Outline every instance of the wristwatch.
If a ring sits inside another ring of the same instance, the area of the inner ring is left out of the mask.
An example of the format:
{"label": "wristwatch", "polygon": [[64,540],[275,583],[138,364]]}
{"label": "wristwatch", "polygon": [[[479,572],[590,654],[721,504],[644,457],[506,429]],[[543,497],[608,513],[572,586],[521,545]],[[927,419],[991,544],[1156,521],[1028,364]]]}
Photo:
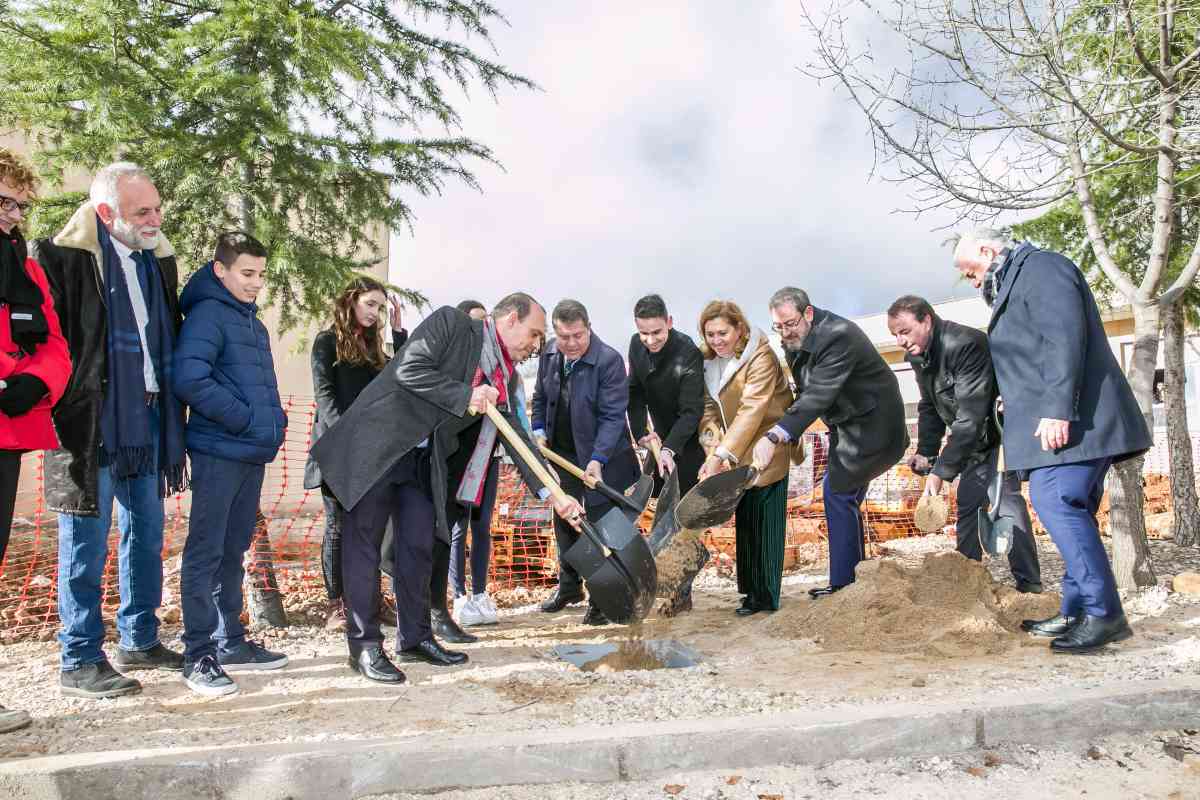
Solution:
{"label": "wristwatch", "polygon": [[770,430],[765,434],[765,438],[769,441],[774,445],[779,445],[782,441],[778,434],[774,430]]}

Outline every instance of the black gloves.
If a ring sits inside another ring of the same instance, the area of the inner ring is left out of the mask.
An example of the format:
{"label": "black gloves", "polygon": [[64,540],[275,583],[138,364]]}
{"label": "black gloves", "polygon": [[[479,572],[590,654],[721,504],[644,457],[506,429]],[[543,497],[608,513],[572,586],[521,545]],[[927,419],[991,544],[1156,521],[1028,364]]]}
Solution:
{"label": "black gloves", "polygon": [[16,417],[28,413],[48,392],[48,387],[40,378],[26,373],[21,373],[6,380],[7,388],[0,392],[0,412],[10,417]]}

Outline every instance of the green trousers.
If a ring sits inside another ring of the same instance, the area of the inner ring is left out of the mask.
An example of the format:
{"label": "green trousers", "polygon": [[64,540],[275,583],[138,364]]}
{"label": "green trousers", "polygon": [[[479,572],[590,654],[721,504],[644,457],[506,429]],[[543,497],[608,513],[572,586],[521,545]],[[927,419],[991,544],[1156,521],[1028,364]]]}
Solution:
{"label": "green trousers", "polygon": [[786,533],[787,476],[765,487],[754,487],[745,492],[735,511],[736,549],[736,570],[738,591],[756,600],[761,607],[772,610],[779,609]]}

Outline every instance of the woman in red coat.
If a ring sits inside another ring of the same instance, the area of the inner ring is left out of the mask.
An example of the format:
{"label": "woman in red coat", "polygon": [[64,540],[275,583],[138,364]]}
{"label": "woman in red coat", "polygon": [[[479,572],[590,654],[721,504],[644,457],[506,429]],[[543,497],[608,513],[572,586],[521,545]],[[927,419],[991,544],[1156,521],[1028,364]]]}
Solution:
{"label": "woman in red coat", "polygon": [[[0,562],[2,566],[9,538],[22,455],[27,451],[58,448],[58,443],[50,416],[51,407],[61,397],[70,376],[70,360],[43,269],[27,255],[26,243],[18,227],[27,212],[36,187],[36,178],[30,168],[8,150],[0,147]],[[18,729],[31,723],[27,712],[6,710],[0,705],[0,732]]]}

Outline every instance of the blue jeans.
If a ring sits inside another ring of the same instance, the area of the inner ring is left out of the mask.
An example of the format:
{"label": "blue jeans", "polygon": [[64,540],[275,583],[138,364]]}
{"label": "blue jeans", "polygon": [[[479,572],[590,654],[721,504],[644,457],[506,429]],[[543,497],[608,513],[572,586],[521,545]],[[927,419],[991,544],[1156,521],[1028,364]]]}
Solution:
{"label": "blue jeans", "polygon": [[[470,557],[473,594],[483,594],[486,590],[490,559],[491,539],[491,523],[496,497],[500,466],[499,459],[492,459],[485,479],[480,507],[470,508],[455,504],[451,505],[458,513],[457,519],[450,519],[451,552],[449,570],[449,579],[456,597],[465,595],[466,548],[465,543],[468,525],[471,533]],[[450,491],[456,490],[452,483]]]}
{"label": "blue jeans", "polygon": [[119,531],[118,574],[120,601],[116,619],[121,649],[133,651],[147,650],[159,643],[159,621],[156,614],[162,599],[163,502],[158,493],[159,479],[157,473],[158,434],[157,415],[151,414],[156,434],[151,447],[156,461],[151,474],[127,478],[116,478],[103,455],[98,470],[98,517],[59,513],[58,586],[58,608],[62,626],[58,636],[61,646],[61,668],[67,672],[88,664],[104,661],[102,610],[104,567],[108,557],[108,534],[112,524],[113,501],[117,502],[117,522]]}
{"label": "blue jeans", "polygon": [[192,502],[188,534],[182,556],[180,593],[184,631],[182,638],[187,663],[194,662],[207,655],[215,656],[219,645],[222,650],[233,650],[245,641],[245,630],[240,620],[243,604],[244,557],[252,542],[265,470],[265,465],[245,463],[190,451],[192,481]]}
{"label": "blue jeans", "polygon": [[1108,617],[1124,613],[1109,560],[1101,540],[1095,516],[1103,495],[1105,478],[1111,464],[1111,458],[1094,460],[1036,468],[1029,472],[1030,494],[1033,506],[1063,558],[1065,569],[1062,585],[1061,613],[1068,616],[1090,615]]}

